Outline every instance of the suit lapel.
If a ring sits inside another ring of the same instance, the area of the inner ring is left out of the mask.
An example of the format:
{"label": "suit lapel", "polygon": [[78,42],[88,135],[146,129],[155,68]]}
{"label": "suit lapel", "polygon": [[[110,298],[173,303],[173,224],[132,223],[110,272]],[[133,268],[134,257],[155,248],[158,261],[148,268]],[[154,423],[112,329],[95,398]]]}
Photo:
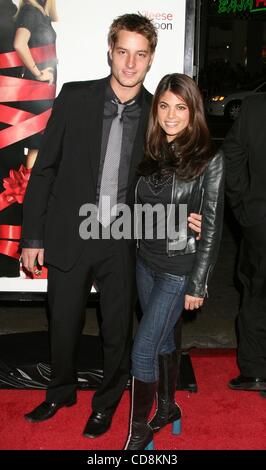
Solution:
{"label": "suit lapel", "polygon": [[136,173],[136,169],[143,157],[145,137],[151,104],[152,96],[147,92],[145,88],[143,88],[141,110],[141,114],[137,131],[134,143],[130,168],[128,182],[128,186],[130,187],[132,183],[135,179]]}
{"label": "suit lapel", "polygon": [[100,159],[102,136],[103,117],[104,109],[105,90],[109,79],[111,79],[108,77],[101,80],[94,86],[90,86],[87,93],[87,107],[88,125],[87,130],[89,153],[89,160],[95,186],[95,191],[97,184],[99,167]]}

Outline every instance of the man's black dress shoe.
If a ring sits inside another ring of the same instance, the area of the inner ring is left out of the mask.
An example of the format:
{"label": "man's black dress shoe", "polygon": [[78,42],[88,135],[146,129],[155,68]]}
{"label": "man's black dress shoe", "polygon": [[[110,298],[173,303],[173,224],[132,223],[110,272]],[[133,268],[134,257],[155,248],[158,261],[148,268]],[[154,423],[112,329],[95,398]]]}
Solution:
{"label": "man's black dress shoe", "polygon": [[109,413],[109,414],[101,412],[92,412],[91,416],[90,416],[84,429],[83,434],[85,437],[94,438],[99,436],[103,434],[110,428],[112,420],[112,414]]}
{"label": "man's black dress shoe", "polygon": [[229,388],[236,390],[257,391],[266,391],[266,378],[256,377],[247,377],[241,374],[237,377],[231,380],[228,384]]}
{"label": "man's black dress shoe", "polygon": [[39,422],[44,421],[53,417],[58,410],[63,407],[66,406],[68,407],[73,405],[76,403],[76,399],[67,402],[61,403],[60,403],[44,401],[39,405],[31,412],[24,415],[24,416],[27,421],[34,422]]}

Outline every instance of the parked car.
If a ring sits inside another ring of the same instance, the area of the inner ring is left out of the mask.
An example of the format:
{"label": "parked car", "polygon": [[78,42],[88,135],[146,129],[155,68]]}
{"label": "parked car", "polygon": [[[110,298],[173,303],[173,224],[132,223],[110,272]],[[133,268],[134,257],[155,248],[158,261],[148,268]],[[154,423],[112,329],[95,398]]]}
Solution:
{"label": "parked car", "polygon": [[209,115],[216,116],[223,116],[232,120],[234,120],[238,117],[243,99],[249,95],[266,93],[266,81],[265,81],[256,86],[252,85],[243,88],[231,93],[223,94],[217,94],[208,99],[206,103],[206,110]]}

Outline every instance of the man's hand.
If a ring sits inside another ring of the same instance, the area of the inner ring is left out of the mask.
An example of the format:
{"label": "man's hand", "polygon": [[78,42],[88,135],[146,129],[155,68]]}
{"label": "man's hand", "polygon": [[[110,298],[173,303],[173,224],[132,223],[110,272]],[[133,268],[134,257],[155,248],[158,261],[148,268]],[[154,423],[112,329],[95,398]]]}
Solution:
{"label": "man's hand", "polygon": [[194,297],[189,295],[185,295],[185,305],[184,305],[186,310],[192,310],[197,309],[203,305],[204,298]]}
{"label": "man's hand", "polygon": [[193,213],[191,213],[188,218],[188,226],[198,234],[196,238],[198,240],[200,240],[201,236],[201,232],[202,216],[201,214]]}
{"label": "man's hand", "polygon": [[38,274],[39,270],[35,262],[41,267],[43,266],[44,258],[44,249],[42,248],[23,248],[21,258],[22,256],[22,262],[25,269],[33,274]]}

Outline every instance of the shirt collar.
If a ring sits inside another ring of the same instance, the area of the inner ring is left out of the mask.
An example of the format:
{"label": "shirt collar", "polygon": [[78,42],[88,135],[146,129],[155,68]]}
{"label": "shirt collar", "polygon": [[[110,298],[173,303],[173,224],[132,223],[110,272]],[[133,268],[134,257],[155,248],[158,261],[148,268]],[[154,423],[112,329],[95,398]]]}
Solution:
{"label": "shirt collar", "polygon": [[[110,80],[107,84],[105,92],[105,101],[113,101],[111,100],[118,101],[120,104],[120,101],[114,92],[110,84]],[[123,103],[124,104],[130,104],[132,101],[139,106],[141,106],[141,99],[143,92],[143,85],[137,95],[133,98]]]}

